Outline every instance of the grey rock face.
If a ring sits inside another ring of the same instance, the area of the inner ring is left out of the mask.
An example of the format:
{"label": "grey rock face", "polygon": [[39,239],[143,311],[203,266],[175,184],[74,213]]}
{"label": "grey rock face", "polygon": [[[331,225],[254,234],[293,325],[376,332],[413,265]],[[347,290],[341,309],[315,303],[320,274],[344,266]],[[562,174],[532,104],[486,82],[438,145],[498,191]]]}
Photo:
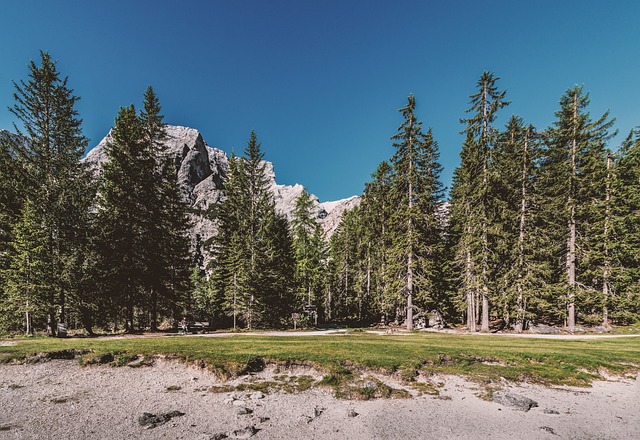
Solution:
{"label": "grey rock face", "polygon": [[[190,216],[192,224],[192,243],[196,243],[197,237],[202,243],[216,234],[216,224],[203,215],[210,205],[222,203],[224,196],[222,189],[223,179],[228,168],[228,158],[225,152],[207,145],[198,130],[186,127],[168,125],[167,130],[167,137],[164,141],[163,156],[175,165],[183,197],[196,212]],[[316,196],[312,195],[315,215],[329,237],[336,229],[344,212],[358,205],[361,197],[356,196],[333,202],[320,203]],[[267,175],[277,211],[290,219],[295,208],[295,202],[305,188],[301,185],[282,185],[277,183],[273,163],[265,162]],[[89,152],[83,160],[98,174],[107,160],[106,149],[108,143],[112,141],[111,132],[100,143]]]}

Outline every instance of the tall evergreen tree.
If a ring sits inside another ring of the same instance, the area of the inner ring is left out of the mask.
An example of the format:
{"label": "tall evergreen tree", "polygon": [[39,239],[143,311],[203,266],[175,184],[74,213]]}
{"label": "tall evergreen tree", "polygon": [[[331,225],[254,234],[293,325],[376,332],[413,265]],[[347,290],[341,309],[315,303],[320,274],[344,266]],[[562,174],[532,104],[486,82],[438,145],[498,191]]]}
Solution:
{"label": "tall evergreen tree", "polygon": [[409,330],[413,329],[414,303],[416,293],[420,292],[423,302],[433,301],[435,295],[434,282],[438,277],[438,247],[441,243],[441,225],[437,216],[443,193],[442,185],[439,180],[441,169],[438,159],[439,155],[437,145],[429,128],[426,134],[422,132],[422,124],[415,116],[415,98],[410,95],[406,106],[399,110],[405,120],[393,137],[396,150],[392,160],[394,170],[393,191],[395,211],[392,220],[394,231],[393,253],[395,262],[403,262],[405,275],[397,278],[402,280],[406,297],[406,325]]}
{"label": "tall evergreen tree", "polygon": [[112,314],[111,318],[117,322],[124,312],[125,331],[134,331],[134,307],[144,305],[143,292],[147,270],[146,262],[148,255],[146,227],[149,223],[146,205],[149,179],[149,172],[153,172],[153,168],[140,163],[140,159],[145,157],[143,131],[134,106],[120,108],[111,133],[111,139],[107,146],[106,151],[109,161],[105,163],[100,185],[98,203],[99,255],[105,293],[110,300]]}
{"label": "tall evergreen tree", "polygon": [[234,329],[241,320],[247,328],[268,324],[275,325],[284,317],[291,299],[294,264],[291,237],[286,219],[276,213],[260,145],[253,131],[242,158],[231,157],[224,183],[225,200],[218,212],[212,213],[219,226],[219,231],[212,248],[213,258],[211,265],[213,281],[213,297],[224,298],[222,305],[233,317]]}
{"label": "tall evergreen tree", "polygon": [[12,255],[11,264],[3,273],[6,297],[2,304],[3,318],[0,323],[7,331],[16,325],[17,315],[23,315],[25,324],[23,328],[27,335],[34,334],[34,323],[45,322],[49,299],[48,295],[55,280],[49,270],[51,256],[47,252],[48,237],[45,230],[42,226],[42,220],[31,201],[27,200],[22,210],[20,218],[14,229],[14,239],[12,243]]}
{"label": "tall evergreen tree", "polygon": [[602,153],[606,140],[610,137],[609,130],[613,124],[613,120],[608,120],[608,112],[593,122],[586,109],[589,103],[588,95],[584,94],[581,86],[574,86],[563,95],[560,101],[560,108],[556,113],[557,119],[549,130],[549,143],[544,164],[544,183],[550,203],[548,217],[549,224],[553,224],[554,230],[564,232],[553,235],[556,243],[565,243],[557,249],[559,255],[564,255],[564,267],[557,269],[555,280],[566,302],[566,327],[572,332],[576,323],[576,295],[579,290],[584,291],[578,284],[579,270],[579,237],[594,217],[585,214],[592,197],[601,200],[602,192],[598,193],[598,188],[602,188],[602,172],[594,176],[586,170],[595,165],[593,161],[600,162],[598,167],[602,170]]}
{"label": "tall evergreen tree", "polygon": [[539,299],[539,295],[548,269],[546,259],[541,250],[547,247],[545,236],[540,229],[540,206],[542,202],[538,185],[538,165],[541,158],[541,135],[531,126],[526,126],[520,117],[512,116],[494,149],[492,164],[491,183],[492,192],[491,209],[496,220],[494,224],[493,256],[492,263],[495,275],[495,287],[503,294],[501,300],[505,325],[510,326],[512,316],[516,332],[522,332],[528,319],[532,316],[531,309]]}
{"label": "tall evergreen tree", "polygon": [[296,201],[291,223],[296,264],[295,276],[296,280],[298,306],[318,307],[318,301],[323,289],[324,265],[324,236],[322,228],[312,216],[313,203],[307,191],[303,189]]}
{"label": "tall evergreen tree", "polygon": [[[0,130],[0,285],[4,285],[2,275],[3,271],[7,269],[10,261],[11,243],[13,240],[13,229],[19,218],[22,202],[23,192],[21,188],[21,174],[19,170],[20,165],[15,156],[15,145],[19,140],[16,136],[12,136],[9,132]],[[2,297],[2,290],[0,290],[0,302]]]}
{"label": "tall evergreen tree", "polygon": [[496,83],[498,79],[494,74],[484,71],[477,83],[478,92],[470,96],[469,118],[460,120],[466,125],[463,132],[466,136],[461,153],[461,163],[454,175],[454,186],[452,190],[452,217],[459,238],[457,256],[458,264],[463,268],[462,289],[466,296],[467,314],[467,326],[472,332],[476,329],[479,307],[481,300],[481,331],[489,331],[489,310],[491,275],[490,233],[493,221],[489,207],[490,197],[490,172],[491,152],[498,140],[498,130],[493,127],[498,111],[509,103],[505,99],[506,91],[499,91]]}
{"label": "tall evergreen tree", "polygon": [[392,265],[390,261],[391,255],[390,249],[392,244],[393,232],[391,221],[395,209],[392,196],[393,184],[393,169],[387,161],[382,161],[372,176],[373,180],[366,184],[361,205],[365,230],[364,245],[366,246],[367,292],[371,294],[372,307],[382,320],[386,324],[399,308],[399,297],[392,286]]}
{"label": "tall evergreen tree", "polygon": [[26,184],[25,189],[40,217],[48,238],[46,248],[49,259],[48,270],[53,281],[47,296],[48,320],[48,334],[57,335],[59,321],[62,329],[66,319],[67,297],[75,276],[72,270],[74,247],[77,243],[77,221],[88,208],[83,194],[88,186],[89,174],[80,160],[87,145],[87,139],[83,136],[81,126],[82,122],[75,107],[79,99],[68,86],[67,78],[62,79],[54,61],[47,52],[41,52],[41,64],[30,61],[28,80],[15,83],[14,104],[10,109],[22,126],[22,130],[15,126],[16,131],[27,140],[16,144],[17,159],[21,162]]}

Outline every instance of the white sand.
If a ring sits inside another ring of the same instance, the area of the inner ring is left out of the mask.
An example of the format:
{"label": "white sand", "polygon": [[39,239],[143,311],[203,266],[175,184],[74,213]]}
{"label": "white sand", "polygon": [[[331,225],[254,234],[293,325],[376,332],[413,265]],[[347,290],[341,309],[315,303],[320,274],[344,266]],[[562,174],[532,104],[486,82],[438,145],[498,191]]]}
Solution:
{"label": "white sand", "polygon": [[[536,385],[506,386],[509,390],[536,400],[540,406],[525,413],[475,397],[481,391],[473,384],[456,377],[445,378],[440,398],[421,396],[408,399],[349,401],[334,399],[330,390],[317,388],[298,394],[273,393],[258,401],[243,397],[246,393],[234,393],[246,401],[243,406],[223,402],[231,393],[210,393],[206,388],[221,384],[209,372],[175,363],[159,361],[153,366],[140,368],[96,366],[80,368],[75,361],[56,360],[37,364],[0,366],[0,438],[31,439],[129,439],[134,438],[209,439],[220,433],[232,436],[234,431],[250,426],[260,429],[252,439],[487,439],[640,439],[640,379],[595,382],[592,388],[548,388]],[[153,429],[141,428],[137,418],[145,412],[160,414],[176,410],[187,413]],[[250,415],[238,415],[240,407],[254,410]],[[178,391],[166,391],[169,386],[181,387]],[[554,410],[560,414],[546,414],[545,410]],[[347,416],[351,410],[359,414],[354,417]]]}

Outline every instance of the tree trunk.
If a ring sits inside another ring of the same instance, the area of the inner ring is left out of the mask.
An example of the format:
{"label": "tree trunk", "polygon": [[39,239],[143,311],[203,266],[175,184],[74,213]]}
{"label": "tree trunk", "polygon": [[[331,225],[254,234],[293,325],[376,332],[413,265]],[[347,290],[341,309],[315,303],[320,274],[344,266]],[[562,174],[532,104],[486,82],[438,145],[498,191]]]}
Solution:
{"label": "tree trunk", "polygon": [[47,322],[47,336],[51,337],[55,337],[57,334],[57,324],[54,310],[50,309],[48,313]]}
{"label": "tree trunk", "polygon": [[487,211],[488,175],[489,146],[487,112],[488,114],[487,104],[487,87],[485,83],[483,90],[483,97],[484,102],[483,109],[483,134],[482,132],[483,158],[482,205],[483,213],[482,222],[482,282],[481,286],[482,302],[482,309],[481,332],[489,332],[489,303],[488,296],[489,292],[488,285],[488,226]]}
{"label": "tree trunk", "polygon": [[570,157],[572,174],[570,180],[570,193],[568,201],[569,209],[569,218],[568,223],[569,235],[567,243],[567,267],[568,289],[567,326],[569,331],[573,332],[575,325],[575,299],[576,277],[576,219],[575,180],[577,176],[577,165],[576,161],[577,147],[577,141],[575,132],[575,128],[577,124],[577,97],[574,95],[574,113],[573,117],[574,135],[571,141],[571,153]]}
{"label": "tree trunk", "polygon": [[157,332],[157,326],[158,312],[157,308],[158,298],[157,292],[154,287],[151,291],[151,311],[150,328],[152,332]]}
{"label": "tree trunk", "polygon": [[609,253],[609,225],[611,214],[610,210],[611,192],[611,174],[610,170],[612,165],[612,161],[611,154],[607,154],[607,178],[606,183],[605,206],[604,233],[603,242],[604,250],[604,258],[603,283],[603,307],[602,311],[603,319],[603,326],[608,327],[609,325],[608,312],[608,304],[610,292],[609,281],[610,274]]}
{"label": "tree trunk", "polygon": [[528,154],[528,135],[525,135],[524,143],[523,160],[521,178],[521,202],[518,247],[518,280],[517,289],[518,293],[517,300],[517,313],[515,327],[516,334],[523,331],[525,312],[526,314],[523,292],[524,250],[525,236],[527,196],[526,185]]}

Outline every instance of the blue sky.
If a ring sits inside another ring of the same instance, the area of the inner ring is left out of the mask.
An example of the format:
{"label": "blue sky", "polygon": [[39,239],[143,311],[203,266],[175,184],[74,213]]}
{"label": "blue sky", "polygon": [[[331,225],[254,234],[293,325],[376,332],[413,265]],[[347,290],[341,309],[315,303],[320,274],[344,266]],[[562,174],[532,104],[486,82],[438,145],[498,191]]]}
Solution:
{"label": "blue sky", "polygon": [[502,111],[500,125],[513,113],[543,129],[552,121],[562,93],[574,84],[583,84],[591,97],[591,112],[595,118],[609,108],[621,133],[612,143],[614,148],[632,127],[640,125],[640,1],[360,1],[338,0],[120,1],[60,1],[4,0],[0,9],[0,128],[10,128],[14,119],[7,109],[13,103],[11,82],[26,78],[28,60],[37,59],[40,48],[49,51],[81,100],[78,107],[84,122],[84,132],[94,146],[108,131],[120,106],[140,103],[143,90],[151,83],[159,96],[167,123],[198,128],[211,146],[242,151],[252,129],[256,130],[267,159],[274,162],[279,183],[301,183],[324,202],[360,193],[379,162],[393,155],[390,138],[402,121],[398,110],[411,92],[416,96],[418,117],[431,128],[440,148],[446,186],[459,160],[461,123],[476,82],[483,70],[495,71],[512,104]]}

